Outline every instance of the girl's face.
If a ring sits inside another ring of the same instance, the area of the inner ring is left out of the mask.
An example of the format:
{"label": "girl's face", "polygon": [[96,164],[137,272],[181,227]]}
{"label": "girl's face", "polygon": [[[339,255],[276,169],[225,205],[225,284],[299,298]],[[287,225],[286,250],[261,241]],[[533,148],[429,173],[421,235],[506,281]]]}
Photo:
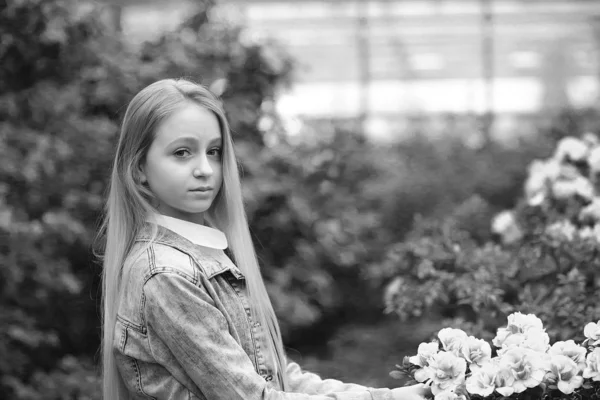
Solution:
{"label": "girl's face", "polygon": [[154,140],[149,149],[145,161],[141,166],[142,174],[142,182],[146,182],[158,201],[158,211],[162,214],[196,223],[204,223],[204,214],[210,207],[222,185],[222,138],[218,120],[214,113],[196,104],[190,103],[182,107],[167,118],[158,127]]}

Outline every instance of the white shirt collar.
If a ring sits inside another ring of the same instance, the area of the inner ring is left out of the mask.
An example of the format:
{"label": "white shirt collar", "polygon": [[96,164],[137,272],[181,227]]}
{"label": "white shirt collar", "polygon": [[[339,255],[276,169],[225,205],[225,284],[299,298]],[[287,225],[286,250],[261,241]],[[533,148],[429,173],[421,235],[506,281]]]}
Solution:
{"label": "white shirt collar", "polygon": [[227,239],[224,233],[217,229],[203,225],[194,223],[160,214],[153,214],[148,218],[148,222],[152,222],[162,226],[180,235],[195,244],[206,247],[222,250],[228,247]]}

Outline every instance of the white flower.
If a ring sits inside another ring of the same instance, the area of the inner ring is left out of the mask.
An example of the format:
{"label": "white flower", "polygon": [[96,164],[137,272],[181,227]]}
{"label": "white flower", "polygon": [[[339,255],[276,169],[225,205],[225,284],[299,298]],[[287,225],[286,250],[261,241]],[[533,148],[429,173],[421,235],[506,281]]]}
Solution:
{"label": "white flower", "polygon": [[[549,347],[549,336],[543,329],[529,328],[526,332],[522,333],[508,334],[501,343],[497,353],[500,355],[512,348],[522,348],[531,350],[540,353],[545,353]],[[498,339],[495,343],[499,343]]]}
{"label": "white flower", "polygon": [[547,226],[545,230],[546,234],[555,239],[565,239],[569,241],[573,240],[577,229],[575,225],[568,220],[562,220],[564,221],[559,221]]}
{"label": "white flower", "polygon": [[596,348],[586,356],[586,366],[583,372],[583,378],[590,378],[594,381],[600,381],[600,348]]}
{"label": "white flower", "polygon": [[493,361],[496,368],[496,374],[494,383],[496,391],[502,395],[506,397],[512,395],[515,391],[513,387],[515,381],[515,377],[509,367],[501,364],[499,358],[495,358]]}
{"label": "white flower", "polygon": [[449,328],[445,328],[439,331],[438,336],[442,345],[443,349],[454,354],[454,355],[459,356],[462,354],[463,350],[467,343],[467,334],[463,331],[459,329]]}
{"label": "white flower", "polygon": [[534,328],[529,328],[524,332],[525,338],[521,346],[532,350],[537,352],[544,353],[549,349],[549,336],[544,329]]}
{"label": "white flower", "polygon": [[[533,314],[529,314],[525,315],[519,312],[516,312],[508,316],[508,323],[506,328],[498,328],[496,337],[491,341],[497,348],[506,349],[512,347],[522,346],[542,351],[545,351],[549,342],[549,339],[543,328],[542,321]],[[541,340],[543,343],[535,343],[536,340]]]}
{"label": "white flower", "polygon": [[572,181],[583,177],[579,169],[575,166],[571,164],[566,163],[562,163],[559,167],[558,174],[555,180],[556,181],[562,180],[567,181]]}
{"label": "white flower", "polygon": [[574,179],[561,179],[554,182],[551,187],[552,195],[556,198],[565,200],[577,196],[590,201],[594,196],[594,188],[592,183],[586,178],[580,176]]}
{"label": "white flower", "polygon": [[507,328],[510,330],[516,329],[520,332],[525,332],[529,329],[533,328],[538,329],[543,329],[543,324],[541,320],[534,314],[523,314],[519,312],[515,312],[508,316],[508,324]]}
{"label": "white flower", "polygon": [[490,345],[486,341],[476,338],[470,335],[466,340],[465,344],[463,347],[462,355],[467,361],[470,365],[472,371],[473,370],[488,362],[491,358],[491,349]]}
{"label": "white flower", "polygon": [[595,133],[591,132],[585,132],[581,137],[583,142],[587,145],[592,148],[598,145],[599,143],[599,139],[597,135]]}
{"label": "white flower", "polygon": [[568,340],[566,341],[559,341],[554,343],[548,351],[549,355],[563,355],[568,357],[576,363],[579,369],[583,369],[585,366],[586,349],[583,347],[577,344],[572,340]]}
{"label": "white flower", "polygon": [[505,331],[502,333],[497,335],[493,342],[496,347],[498,347],[498,354],[500,355],[510,348],[516,347],[520,347],[524,342],[526,338],[524,333],[518,333],[512,334],[509,332]]}
{"label": "white flower", "polygon": [[519,393],[523,392],[528,388],[532,388],[538,386],[542,381],[546,372],[543,357],[538,353],[525,348],[511,348],[502,354],[499,361],[501,368],[509,369],[515,380],[512,385],[514,392]]}
{"label": "white flower", "polygon": [[600,198],[594,197],[591,203],[586,206],[587,207],[582,208],[578,216],[580,221],[585,222],[591,222],[595,223],[600,221]]}
{"label": "white flower", "polygon": [[596,323],[591,322],[587,324],[584,328],[584,334],[587,339],[594,345],[596,345],[600,344],[600,320]]}
{"label": "white flower", "polygon": [[577,168],[573,165],[569,164],[564,164],[564,163],[559,166],[558,174],[555,180],[563,180],[570,181],[582,177],[582,176]]}
{"label": "white flower", "polygon": [[455,355],[449,352],[442,351],[435,354],[429,361],[429,365],[419,370],[415,371],[415,379],[419,382],[430,382],[432,393],[435,395],[444,391],[450,391],[455,390],[458,386],[464,382],[466,370],[466,360]]}
{"label": "white flower", "polygon": [[503,243],[508,244],[516,242],[522,238],[523,234],[518,224],[515,216],[512,211],[505,210],[501,212],[495,216],[492,222],[492,232],[499,235],[502,239]]}
{"label": "white flower", "polygon": [[589,167],[590,167],[590,172],[593,174],[600,172],[600,147],[594,147],[590,152],[587,159]]}
{"label": "white flower", "polygon": [[430,358],[439,351],[439,344],[436,342],[431,342],[429,343],[421,343],[418,348],[418,354],[409,358],[409,361],[413,364],[423,367],[428,366]]}
{"label": "white flower", "polygon": [[561,162],[564,161],[581,161],[585,159],[588,155],[589,148],[585,142],[577,138],[573,137],[565,137],[560,140],[557,146],[554,156],[555,159]]}
{"label": "white flower", "polygon": [[591,238],[595,238],[594,234],[594,230],[590,227],[588,226],[586,226],[584,227],[578,231],[579,237],[583,239]]}
{"label": "white flower", "polygon": [[561,392],[565,394],[571,394],[573,391],[581,386],[584,378],[578,375],[580,370],[575,362],[570,358],[564,355],[553,355],[550,360],[549,371],[546,376],[546,378],[551,385],[556,385]]}
{"label": "white flower", "polygon": [[485,397],[490,395],[494,391],[496,378],[498,373],[498,369],[496,365],[490,362],[484,364],[479,368],[472,372],[471,376],[466,379],[466,387],[469,393],[479,395]]}
{"label": "white flower", "polygon": [[530,206],[535,207],[540,205],[544,202],[546,198],[546,194],[544,192],[540,192],[528,198],[527,203]]}
{"label": "white flower", "polygon": [[452,390],[444,390],[444,391],[437,393],[434,397],[435,400],[467,400],[467,398],[465,394],[461,393],[457,393],[456,391]]}
{"label": "white flower", "polygon": [[385,288],[384,295],[384,302],[388,310],[392,310],[395,308],[397,300],[402,293],[406,285],[404,279],[400,276],[395,277]]}
{"label": "white flower", "polygon": [[542,195],[546,192],[549,175],[547,166],[547,162],[540,160],[534,160],[529,166],[528,178],[525,183],[524,188],[526,198],[530,200],[537,196]]}

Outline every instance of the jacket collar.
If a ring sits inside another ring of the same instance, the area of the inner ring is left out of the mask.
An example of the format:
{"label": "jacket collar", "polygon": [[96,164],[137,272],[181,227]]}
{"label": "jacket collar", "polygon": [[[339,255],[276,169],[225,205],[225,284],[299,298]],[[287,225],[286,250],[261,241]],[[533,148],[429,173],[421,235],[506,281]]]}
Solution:
{"label": "jacket collar", "polygon": [[196,245],[222,250],[228,247],[227,239],[224,233],[218,229],[159,214],[152,214],[148,219],[148,221],[164,227],[180,235]]}
{"label": "jacket collar", "polygon": [[138,233],[136,237],[136,241],[147,242],[153,239],[154,224],[158,227],[158,236],[154,238],[154,242],[174,248],[189,255],[200,267],[206,274],[209,279],[229,269],[233,275],[239,279],[244,279],[244,275],[225,253],[223,249],[227,247],[227,242],[224,234],[219,230],[212,228],[183,221],[199,229],[182,230],[181,227],[186,225],[168,223],[169,219],[181,221],[174,218],[159,216],[160,218],[153,216],[147,220]]}

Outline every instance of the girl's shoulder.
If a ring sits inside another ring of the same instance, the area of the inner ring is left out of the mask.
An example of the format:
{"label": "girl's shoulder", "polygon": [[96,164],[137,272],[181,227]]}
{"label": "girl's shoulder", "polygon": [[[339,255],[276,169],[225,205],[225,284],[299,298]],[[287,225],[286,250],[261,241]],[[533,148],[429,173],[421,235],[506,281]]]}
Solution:
{"label": "girl's shoulder", "polygon": [[174,272],[189,278],[195,282],[199,282],[201,275],[210,278],[231,268],[231,262],[222,250],[216,250],[196,245],[183,237],[159,225],[157,235],[150,235],[142,233],[138,235],[132,249],[131,254],[137,253],[138,257],[132,257],[131,267],[143,270],[145,279],[155,274]]}

